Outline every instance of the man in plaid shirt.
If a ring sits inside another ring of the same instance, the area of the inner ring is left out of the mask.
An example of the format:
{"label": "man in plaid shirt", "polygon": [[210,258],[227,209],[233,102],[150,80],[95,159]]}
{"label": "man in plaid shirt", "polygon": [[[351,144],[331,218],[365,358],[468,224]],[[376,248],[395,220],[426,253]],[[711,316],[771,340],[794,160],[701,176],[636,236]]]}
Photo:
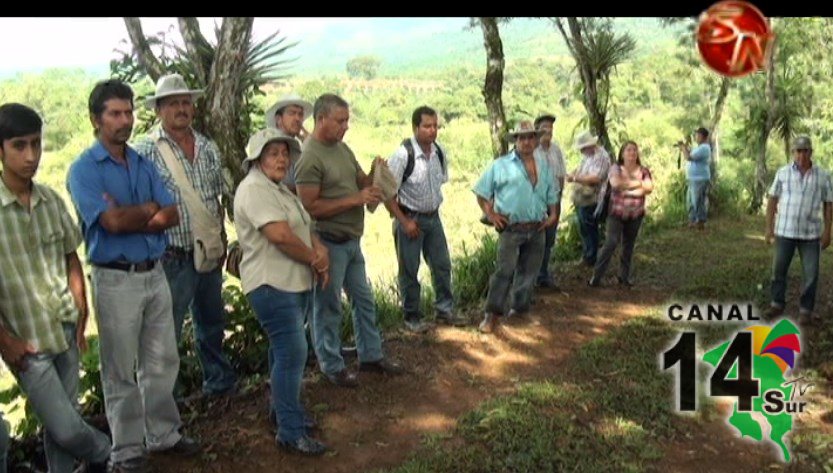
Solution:
{"label": "man in plaid shirt", "polygon": [[[63,200],[54,190],[33,182],[41,156],[42,120],[34,110],[21,104],[11,103],[0,106],[0,158],[4,167],[0,179],[0,352],[45,429],[44,450],[50,472],[67,473],[72,471],[77,457],[89,462],[88,472],[104,472],[111,449],[109,437],[85,422],[78,411],[79,366],[80,352],[88,349],[84,333],[88,314],[83,270],[76,251],[82,240],[80,231],[68,212]],[[0,471],[5,471],[5,444],[0,455]]]}
{"label": "man in plaid shirt", "polygon": [[[812,146],[810,138],[803,136],[794,140],[792,150],[794,161],[778,170],[769,191],[767,214],[766,243],[775,243],[771,292],[772,296],[771,306],[766,315],[771,319],[784,313],[787,274],[794,252],[798,249],[802,267],[802,289],[799,304],[800,323],[808,323],[813,315],[819,271],[820,251],[827,248],[831,241],[831,217],[833,213],[833,191],[830,174],[812,163]],[[823,208],[823,228],[821,218]]]}
{"label": "man in plaid shirt", "polygon": [[192,315],[196,350],[203,372],[203,392],[211,396],[234,392],[236,384],[236,375],[222,348],[226,319],[222,297],[222,263],[208,273],[197,273],[194,264],[194,238],[192,232],[192,217],[182,197],[179,187],[167,165],[158,146],[159,140],[165,140],[184,170],[188,180],[210,212],[222,223],[225,211],[219,201],[224,189],[221,157],[215,143],[191,127],[195,113],[194,100],[202,94],[202,90],[189,90],[182,77],[176,73],[159,78],[155,95],[146,99],[146,105],[155,110],[161,125],[150,133],[149,137],[136,145],[137,152],[153,161],[168,190],[175,199],[181,222],[167,230],[169,244],[163,256],[163,265],[171,289],[176,339],[180,342],[185,313],[190,311]]}

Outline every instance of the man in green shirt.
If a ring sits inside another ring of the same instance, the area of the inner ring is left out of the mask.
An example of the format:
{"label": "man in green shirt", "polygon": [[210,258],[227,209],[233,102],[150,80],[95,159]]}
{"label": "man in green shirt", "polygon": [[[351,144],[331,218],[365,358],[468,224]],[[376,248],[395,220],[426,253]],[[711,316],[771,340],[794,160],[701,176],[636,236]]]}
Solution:
{"label": "man in green shirt", "polygon": [[[313,109],[315,123],[313,133],[306,142],[296,170],[297,191],[307,212],[316,220],[316,231],[330,254],[329,286],[315,291],[313,326],[315,350],[322,371],[333,384],[346,387],[356,387],[358,383],[356,376],[347,370],[340,350],[341,344],[340,334],[342,321],[341,292],[343,287],[352,304],[360,371],[398,374],[403,371],[400,367],[384,358],[378,329],[373,295],[367,279],[365,263],[360,244],[364,226],[364,205],[381,203],[382,197],[381,189],[372,185],[372,180],[361,168],[352,151],[342,140],[348,128],[349,106],[341,97],[333,94],[324,94],[316,100]],[[385,165],[379,157],[378,165]]]}
{"label": "man in green shirt", "polygon": [[105,434],[85,423],[78,411],[79,352],[88,348],[84,334],[88,314],[83,270],[76,251],[82,241],[80,231],[71,218],[61,197],[52,189],[33,182],[41,156],[42,120],[34,110],[21,104],[11,103],[0,106],[0,159],[4,168],[0,178],[0,351],[45,429],[44,448],[50,473],[71,473],[77,458],[89,462],[88,471],[105,471],[111,443]]}

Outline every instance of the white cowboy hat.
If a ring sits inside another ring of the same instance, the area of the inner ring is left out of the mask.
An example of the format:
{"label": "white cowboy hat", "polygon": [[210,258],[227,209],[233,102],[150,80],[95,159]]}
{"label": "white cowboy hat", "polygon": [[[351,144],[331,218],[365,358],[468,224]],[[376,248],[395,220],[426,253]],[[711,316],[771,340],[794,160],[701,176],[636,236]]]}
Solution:
{"label": "white cowboy hat", "polygon": [[145,105],[149,108],[154,109],[157,104],[157,100],[160,98],[176,95],[190,94],[193,101],[197,97],[203,94],[203,89],[190,90],[181,75],[175,73],[162,76],[157,80],[155,95],[145,98]]}
{"label": "white cowboy hat", "polygon": [[241,164],[244,172],[249,172],[249,167],[252,161],[259,159],[263,150],[268,144],[278,141],[287,143],[290,153],[290,159],[293,163],[301,153],[301,148],[298,140],[275,128],[268,128],[257,131],[249,139],[246,148],[247,155]]}
{"label": "white cowboy hat", "polygon": [[537,137],[543,134],[541,130],[535,128],[532,122],[528,120],[522,120],[516,124],[515,128],[507,133],[507,138],[510,143],[514,143],[519,135],[535,133]]}
{"label": "white cowboy hat", "polygon": [[590,131],[585,131],[578,135],[574,145],[575,149],[580,150],[587,147],[596,145],[598,142],[598,137],[593,135]]}
{"label": "white cowboy hat", "polygon": [[297,93],[290,93],[281,98],[273,105],[266,110],[265,115],[265,121],[266,127],[276,128],[275,117],[278,111],[290,105],[295,105],[301,107],[303,110],[303,122],[312,115],[313,108],[312,104],[304,100]]}

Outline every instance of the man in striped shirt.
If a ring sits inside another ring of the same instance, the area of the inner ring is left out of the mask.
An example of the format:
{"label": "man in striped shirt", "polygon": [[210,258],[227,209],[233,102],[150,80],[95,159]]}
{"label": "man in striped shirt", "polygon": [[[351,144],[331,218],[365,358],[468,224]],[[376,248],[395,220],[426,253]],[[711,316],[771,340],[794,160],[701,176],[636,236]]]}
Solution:
{"label": "man in striped shirt", "polygon": [[[70,473],[77,457],[90,463],[88,471],[105,471],[111,443],[105,434],[87,424],[78,412],[79,364],[80,351],[87,350],[85,335],[88,312],[83,271],[77,252],[81,242],[81,233],[71,218],[62,199],[54,190],[33,182],[41,156],[42,120],[34,110],[21,104],[10,103],[0,106],[0,158],[4,167],[0,179],[0,351],[45,429],[44,446],[49,472]],[[0,457],[4,461],[0,469],[5,472],[5,452]]]}
{"label": "man in striped shirt", "polygon": [[137,152],[153,161],[168,190],[175,199],[181,222],[167,231],[169,242],[162,259],[166,276],[171,289],[176,339],[180,343],[185,314],[190,311],[192,316],[196,350],[203,372],[202,391],[210,396],[234,392],[236,384],[236,375],[222,348],[226,319],[222,297],[222,263],[206,274],[197,272],[194,265],[194,237],[192,231],[193,215],[185,204],[180,188],[160,151],[159,142],[165,141],[184,171],[185,175],[205,206],[221,225],[224,219],[224,210],[219,200],[224,190],[222,159],[214,142],[191,127],[195,113],[194,100],[202,94],[202,90],[189,90],[183,78],[176,73],[159,78],[155,95],[146,99],[146,105],[155,110],[161,124],[147,138],[136,145]]}
{"label": "man in striped shirt", "polygon": [[[451,263],[446,237],[438,210],[443,200],[441,186],[448,181],[448,167],[447,156],[436,142],[438,127],[438,117],[436,111],[425,105],[414,110],[412,117],[414,135],[409,144],[403,143],[388,160],[390,171],[400,185],[397,198],[385,204],[394,216],[394,239],[399,268],[398,280],[401,298],[403,302],[405,325],[408,330],[419,333],[429,328],[423,321],[420,309],[420,284],[418,278],[421,252],[423,254],[431,272],[436,297],[435,308],[437,319],[453,325],[465,325],[465,319],[453,313],[453,300],[451,280]],[[412,172],[405,176],[407,168]]]}
{"label": "man in striped shirt", "polygon": [[766,315],[771,319],[784,313],[787,274],[794,252],[798,249],[802,267],[802,289],[799,304],[800,323],[808,323],[811,319],[815,302],[819,271],[820,250],[826,249],[831,243],[831,218],[833,214],[833,190],[830,174],[812,163],[812,146],[810,138],[802,136],[794,140],[792,147],[794,162],[779,169],[769,190],[767,213],[766,243],[775,243],[771,292],[772,296],[771,306]]}

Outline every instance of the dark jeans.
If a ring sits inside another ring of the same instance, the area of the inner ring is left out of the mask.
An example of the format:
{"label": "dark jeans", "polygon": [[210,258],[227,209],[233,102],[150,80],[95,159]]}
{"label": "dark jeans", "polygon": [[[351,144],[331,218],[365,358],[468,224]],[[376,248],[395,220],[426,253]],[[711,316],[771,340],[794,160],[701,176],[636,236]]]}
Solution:
{"label": "dark jeans", "polygon": [[549,264],[552,252],[557,236],[557,224],[551,227],[550,227],[545,230],[545,239],[543,256],[539,272],[538,271],[537,282],[540,284],[553,281],[552,276],[549,270]]}
{"label": "dark jeans", "polygon": [[292,442],[305,435],[303,406],[300,401],[300,393],[302,377],[307,355],[307,343],[303,327],[303,309],[310,292],[299,293],[285,292],[267,285],[263,285],[247,294],[249,300],[261,324],[269,339],[269,356],[271,391],[271,401],[275,409],[279,425],[278,440]]}
{"label": "dark jeans", "polygon": [[772,299],[772,305],[782,308],[785,306],[787,275],[795,250],[798,249],[802,268],[802,289],[800,299],[800,311],[805,312],[810,312],[814,309],[819,272],[820,248],[820,239],[804,240],[776,237],[775,244],[775,252],[773,262],[773,276],[771,289]]}
{"label": "dark jeans", "polygon": [[584,261],[589,264],[595,264],[597,259],[597,255],[599,244],[599,223],[594,215],[597,204],[592,204],[594,205],[578,207],[576,214],[578,220],[580,237],[582,242],[583,250],[582,256]]}
{"label": "dark jeans", "polygon": [[[517,312],[524,312],[528,310],[530,305],[535,278],[540,267],[543,255],[545,235],[543,231],[532,230],[524,231],[506,230],[500,233],[496,269],[490,280],[489,288],[485,310],[494,314],[505,314],[508,305]],[[512,299],[510,304],[509,297],[510,285],[512,290]]]}
{"label": "dark jeans", "polygon": [[175,333],[178,345],[181,341],[182,329],[186,312],[190,312],[192,316],[196,352],[203,372],[203,391],[207,394],[221,393],[233,388],[236,382],[236,373],[222,350],[226,318],[222,296],[222,268],[218,268],[208,273],[198,273],[194,267],[193,252],[186,256],[173,256],[166,255],[163,259],[163,265],[171,292]]}
{"label": "dark jeans", "polygon": [[399,269],[398,276],[400,295],[403,302],[403,310],[406,320],[419,320],[423,317],[420,311],[421,294],[421,287],[418,277],[420,262],[420,255],[423,255],[430,270],[436,299],[435,306],[437,313],[450,313],[453,309],[453,300],[451,280],[451,262],[446,238],[443,226],[438,213],[431,216],[419,215],[415,217],[420,230],[419,237],[411,239],[405,233],[398,220],[394,220],[394,239]]}
{"label": "dark jeans", "polygon": [[643,218],[641,217],[631,220],[623,220],[614,216],[608,216],[606,223],[606,240],[595,265],[593,278],[598,282],[602,279],[606,271],[616,247],[622,242],[622,248],[620,262],[620,271],[619,276],[621,280],[628,281],[630,277],[632,256],[635,243]]}

